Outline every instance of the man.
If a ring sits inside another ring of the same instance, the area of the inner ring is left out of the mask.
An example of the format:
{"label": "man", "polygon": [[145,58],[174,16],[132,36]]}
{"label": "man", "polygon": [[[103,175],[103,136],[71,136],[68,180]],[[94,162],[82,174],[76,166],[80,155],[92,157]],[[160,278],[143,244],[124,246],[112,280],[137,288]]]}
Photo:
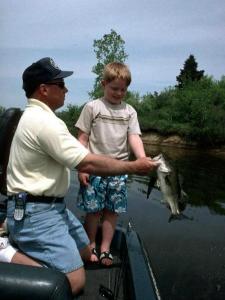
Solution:
{"label": "man", "polygon": [[89,241],[81,223],[76,218],[65,206],[63,199],[68,189],[70,180],[70,170],[75,168],[79,171],[103,176],[127,173],[145,174],[157,167],[157,163],[148,158],[141,158],[131,162],[124,162],[101,155],[92,154],[70,134],[64,122],[55,116],[54,111],[63,106],[67,89],[64,82],[64,78],[72,75],[73,71],[63,71],[56,65],[52,58],[43,58],[29,66],[23,73],[23,88],[28,99],[28,103],[18,125],[12,143],[7,171],[7,187],[8,193],[7,224],[11,239],[23,254],[16,252],[12,258],[12,262],[36,265],[44,265],[66,273],[74,295],[84,287],[85,281],[85,274],[82,259],[87,259],[90,255]]}

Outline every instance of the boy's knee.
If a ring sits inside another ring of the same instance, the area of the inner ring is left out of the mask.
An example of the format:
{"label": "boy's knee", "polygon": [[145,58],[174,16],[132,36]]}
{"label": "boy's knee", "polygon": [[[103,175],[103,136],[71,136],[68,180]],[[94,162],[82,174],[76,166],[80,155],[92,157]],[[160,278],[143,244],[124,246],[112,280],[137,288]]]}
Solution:
{"label": "boy's knee", "polygon": [[75,295],[82,291],[84,289],[86,277],[85,276],[85,271],[83,267],[77,270],[66,274],[69,280],[73,295]]}

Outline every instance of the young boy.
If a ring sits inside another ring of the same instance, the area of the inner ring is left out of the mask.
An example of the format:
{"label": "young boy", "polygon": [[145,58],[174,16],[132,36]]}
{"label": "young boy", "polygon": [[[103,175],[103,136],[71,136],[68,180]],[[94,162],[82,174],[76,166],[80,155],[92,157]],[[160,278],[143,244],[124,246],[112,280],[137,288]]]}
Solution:
{"label": "young boy", "polygon": [[[129,85],[131,81],[131,75],[128,67],[124,64],[118,62],[114,62],[105,66],[103,74],[102,86],[104,90],[104,94],[103,98],[91,101],[85,105],[75,126],[79,129],[78,138],[81,143],[88,148],[92,153],[108,155],[119,160],[128,160],[129,154],[129,145],[136,158],[145,157],[145,153],[142,141],[139,134],[141,134],[136,112],[133,107],[123,101]],[[119,213],[126,212],[127,206],[127,189],[126,187],[127,175],[102,177],[89,175],[84,173],[78,173],[81,186],[78,197],[78,207],[87,213],[84,226],[87,232],[90,242],[92,253],[90,260],[94,262],[100,261],[101,264],[108,266],[112,264],[113,258],[110,249],[111,242],[114,234],[117,218]],[[96,249],[96,233],[100,217],[102,217],[102,240],[99,255]]]}

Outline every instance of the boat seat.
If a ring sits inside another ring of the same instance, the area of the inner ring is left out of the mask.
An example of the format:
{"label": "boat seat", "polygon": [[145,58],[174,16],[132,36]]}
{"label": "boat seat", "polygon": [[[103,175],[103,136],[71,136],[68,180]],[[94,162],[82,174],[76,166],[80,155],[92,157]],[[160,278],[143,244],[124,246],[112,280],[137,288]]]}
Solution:
{"label": "boat seat", "polygon": [[17,264],[5,263],[0,262],[0,299],[3,300],[51,300],[72,300],[73,298],[71,289],[67,277],[61,272],[46,268],[36,267],[21,265]]}

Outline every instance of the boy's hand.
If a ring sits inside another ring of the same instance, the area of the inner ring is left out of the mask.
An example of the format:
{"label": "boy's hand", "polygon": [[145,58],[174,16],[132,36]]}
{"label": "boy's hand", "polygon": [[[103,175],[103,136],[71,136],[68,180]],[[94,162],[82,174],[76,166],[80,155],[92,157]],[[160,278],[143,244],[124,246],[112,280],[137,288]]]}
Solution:
{"label": "boy's hand", "polygon": [[78,172],[78,178],[80,182],[81,185],[88,186],[89,182],[89,174],[80,172]]}

